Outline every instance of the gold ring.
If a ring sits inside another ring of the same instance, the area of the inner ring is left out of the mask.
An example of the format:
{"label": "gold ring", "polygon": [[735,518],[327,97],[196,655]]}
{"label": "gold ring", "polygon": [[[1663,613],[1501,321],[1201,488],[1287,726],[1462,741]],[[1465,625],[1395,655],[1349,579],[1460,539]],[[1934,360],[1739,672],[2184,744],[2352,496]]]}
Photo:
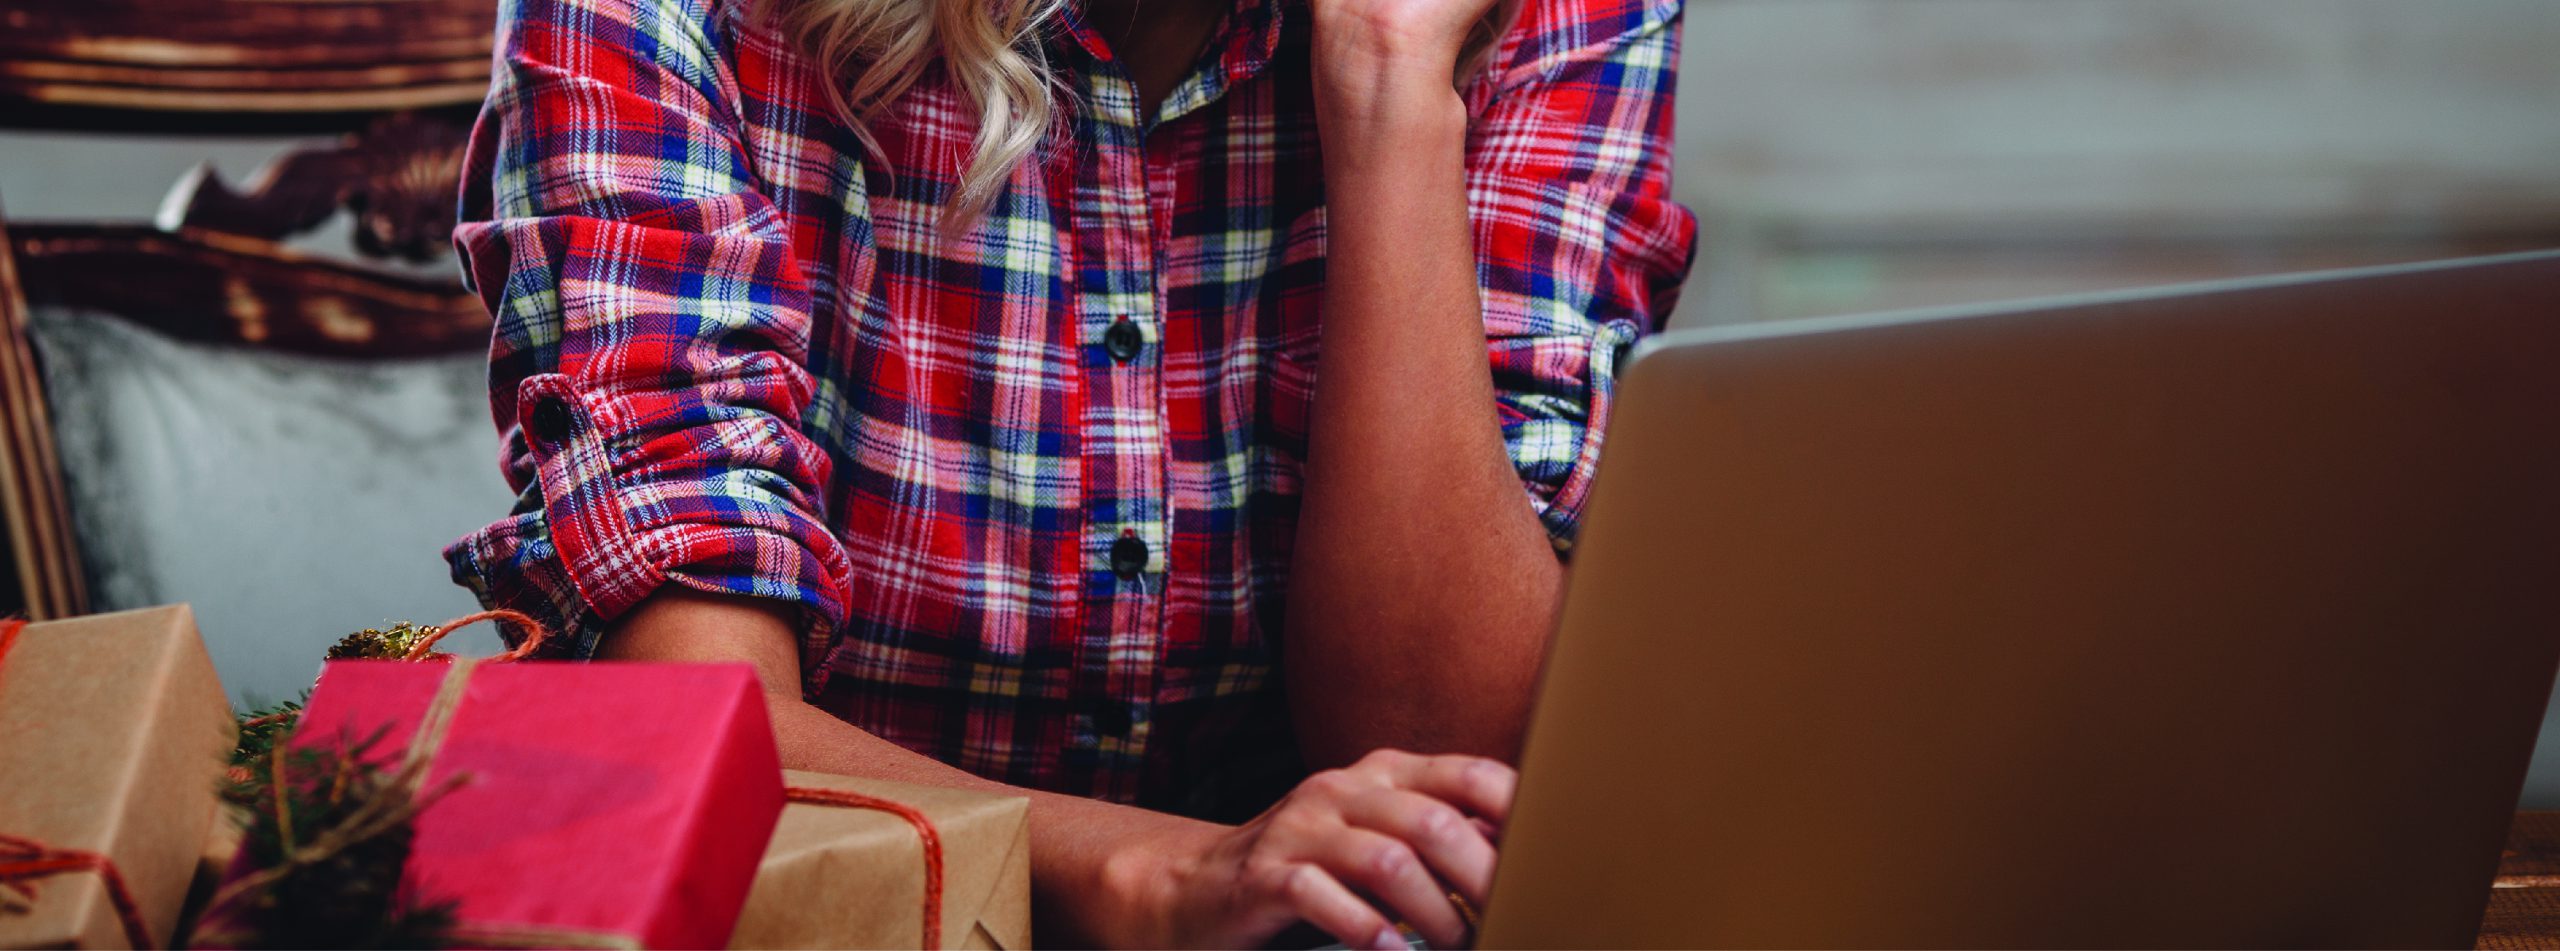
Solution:
{"label": "gold ring", "polygon": [[1481,928],[1481,921],[1479,913],[1469,901],[1459,893],[1453,891],[1446,894],[1448,899],[1460,914],[1466,926],[1470,941]]}

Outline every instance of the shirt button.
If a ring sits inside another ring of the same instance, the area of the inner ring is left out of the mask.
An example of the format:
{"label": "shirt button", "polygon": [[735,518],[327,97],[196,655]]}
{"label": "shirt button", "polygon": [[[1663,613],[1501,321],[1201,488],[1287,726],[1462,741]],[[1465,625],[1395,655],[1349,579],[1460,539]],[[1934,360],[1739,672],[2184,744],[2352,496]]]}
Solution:
{"label": "shirt button", "polygon": [[1126,317],[1121,317],[1110,326],[1103,337],[1106,349],[1115,360],[1125,364],[1134,359],[1142,351],[1144,344],[1143,334],[1135,323]]}
{"label": "shirt button", "polygon": [[1148,546],[1133,534],[1125,534],[1113,542],[1109,553],[1111,566],[1114,573],[1124,580],[1134,580],[1147,565],[1149,560]]}
{"label": "shirt button", "polygon": [[1134,725],[1134,717],[1124,704],[1116,702],[1107,702],[1095,709],[1093,716],[1096,733],[1115,736],[1123,736],[1129,733]]}
{"label": "shirt button", "polygon": [[573,424],[571,413],[564,402],[557,397],[545,397],[536,404],[531,419],[533,434],[537,440],[548,446],[557,446],[569,438]]}

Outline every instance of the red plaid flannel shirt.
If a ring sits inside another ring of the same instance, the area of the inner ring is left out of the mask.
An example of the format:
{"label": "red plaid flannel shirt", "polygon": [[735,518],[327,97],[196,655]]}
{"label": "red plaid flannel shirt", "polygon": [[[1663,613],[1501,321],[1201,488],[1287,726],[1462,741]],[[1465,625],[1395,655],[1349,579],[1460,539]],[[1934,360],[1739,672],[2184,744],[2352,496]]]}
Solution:
{"label": "red plaid flannel shirt", "polygon": [[[1237,0],[1216,40],[1152,118],[1101,40],[1068,12],[1043,40],[1067,91],[1048,149],[1019,170],[983,222],[955,239],[938,228],[969,147],[969,111],[935,74],[874,122],[877,157],[830,115],[819,71],[730,0],[517,0],[504,18],[495,84],[469,150],[460,245],[472,283],[496,316],[490,392],[517,507],[446,551],[456,578],[491,604],[522,608],[574,632],[586,652],[605,625],[664,583],[790,601],[804,609],[807,696],[853,725],[1002,782],[1203,814],[1237,814],[1267,801],[1297,776],[1276,667],[1318,337],[1326,221],[1303,0]],[[1666,195],[1680,0],[1533,0],[1472,89],[1468,170],[1489,363],[1523,499],[1569,547],[1625,347],[1664,316],[1692,257],[1694,219]]]}

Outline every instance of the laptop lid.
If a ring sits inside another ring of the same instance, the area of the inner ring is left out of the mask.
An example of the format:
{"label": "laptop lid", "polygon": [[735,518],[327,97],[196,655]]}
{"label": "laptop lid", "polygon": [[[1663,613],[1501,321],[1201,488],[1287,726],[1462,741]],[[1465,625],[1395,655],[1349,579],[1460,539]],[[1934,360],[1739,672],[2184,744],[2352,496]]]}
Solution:
{"label": "laptop lid", "polygon": [[1539,698],[1483,936],[1484,947],[2470,946],[2560,655],[2560,254],[2548,253],[1976,308],[1666,334],[1647,347],[1625,378]]}

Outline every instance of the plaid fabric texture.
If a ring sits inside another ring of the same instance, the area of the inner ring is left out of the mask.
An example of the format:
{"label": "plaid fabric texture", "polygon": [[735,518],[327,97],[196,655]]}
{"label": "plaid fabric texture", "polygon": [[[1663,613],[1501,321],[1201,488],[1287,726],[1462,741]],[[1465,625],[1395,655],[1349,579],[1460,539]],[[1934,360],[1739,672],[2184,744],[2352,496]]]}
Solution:
{"label": "plaid fabric texture", "polygon": [[[730,0],[515,0],[504,13],[495,84],[470,146],[459,243],[471,281],[496,316],[490,392],[517,508],[446,551],[456,579],[491,604],[517,607],[576,633],[577,650],[662,583],[778,599],[803,608],[808,697],[856,726],[979,774],[1012,783],[1201,814],[1233,813],[1265,802],[1296,777],[1276,663],[1317,350],[1326,222],[1303,0],[1238,0],[1203,59],[1151,117],[1103,42],[1070,13],[1043,40],[1065,90],[1052,141],[969,232],[947,237],[941,219],[969,150],[969,111],[935,74],[873,122],[876,155],[830,115],[820,72]],[[1569,547],[1625,347],[1665,314],[1692,255],[1694,219],[1666,196],[1680,0],[1534,0],[1468,97],[1478,116],[1467,156],[1489,361],[1524,503]]]}

